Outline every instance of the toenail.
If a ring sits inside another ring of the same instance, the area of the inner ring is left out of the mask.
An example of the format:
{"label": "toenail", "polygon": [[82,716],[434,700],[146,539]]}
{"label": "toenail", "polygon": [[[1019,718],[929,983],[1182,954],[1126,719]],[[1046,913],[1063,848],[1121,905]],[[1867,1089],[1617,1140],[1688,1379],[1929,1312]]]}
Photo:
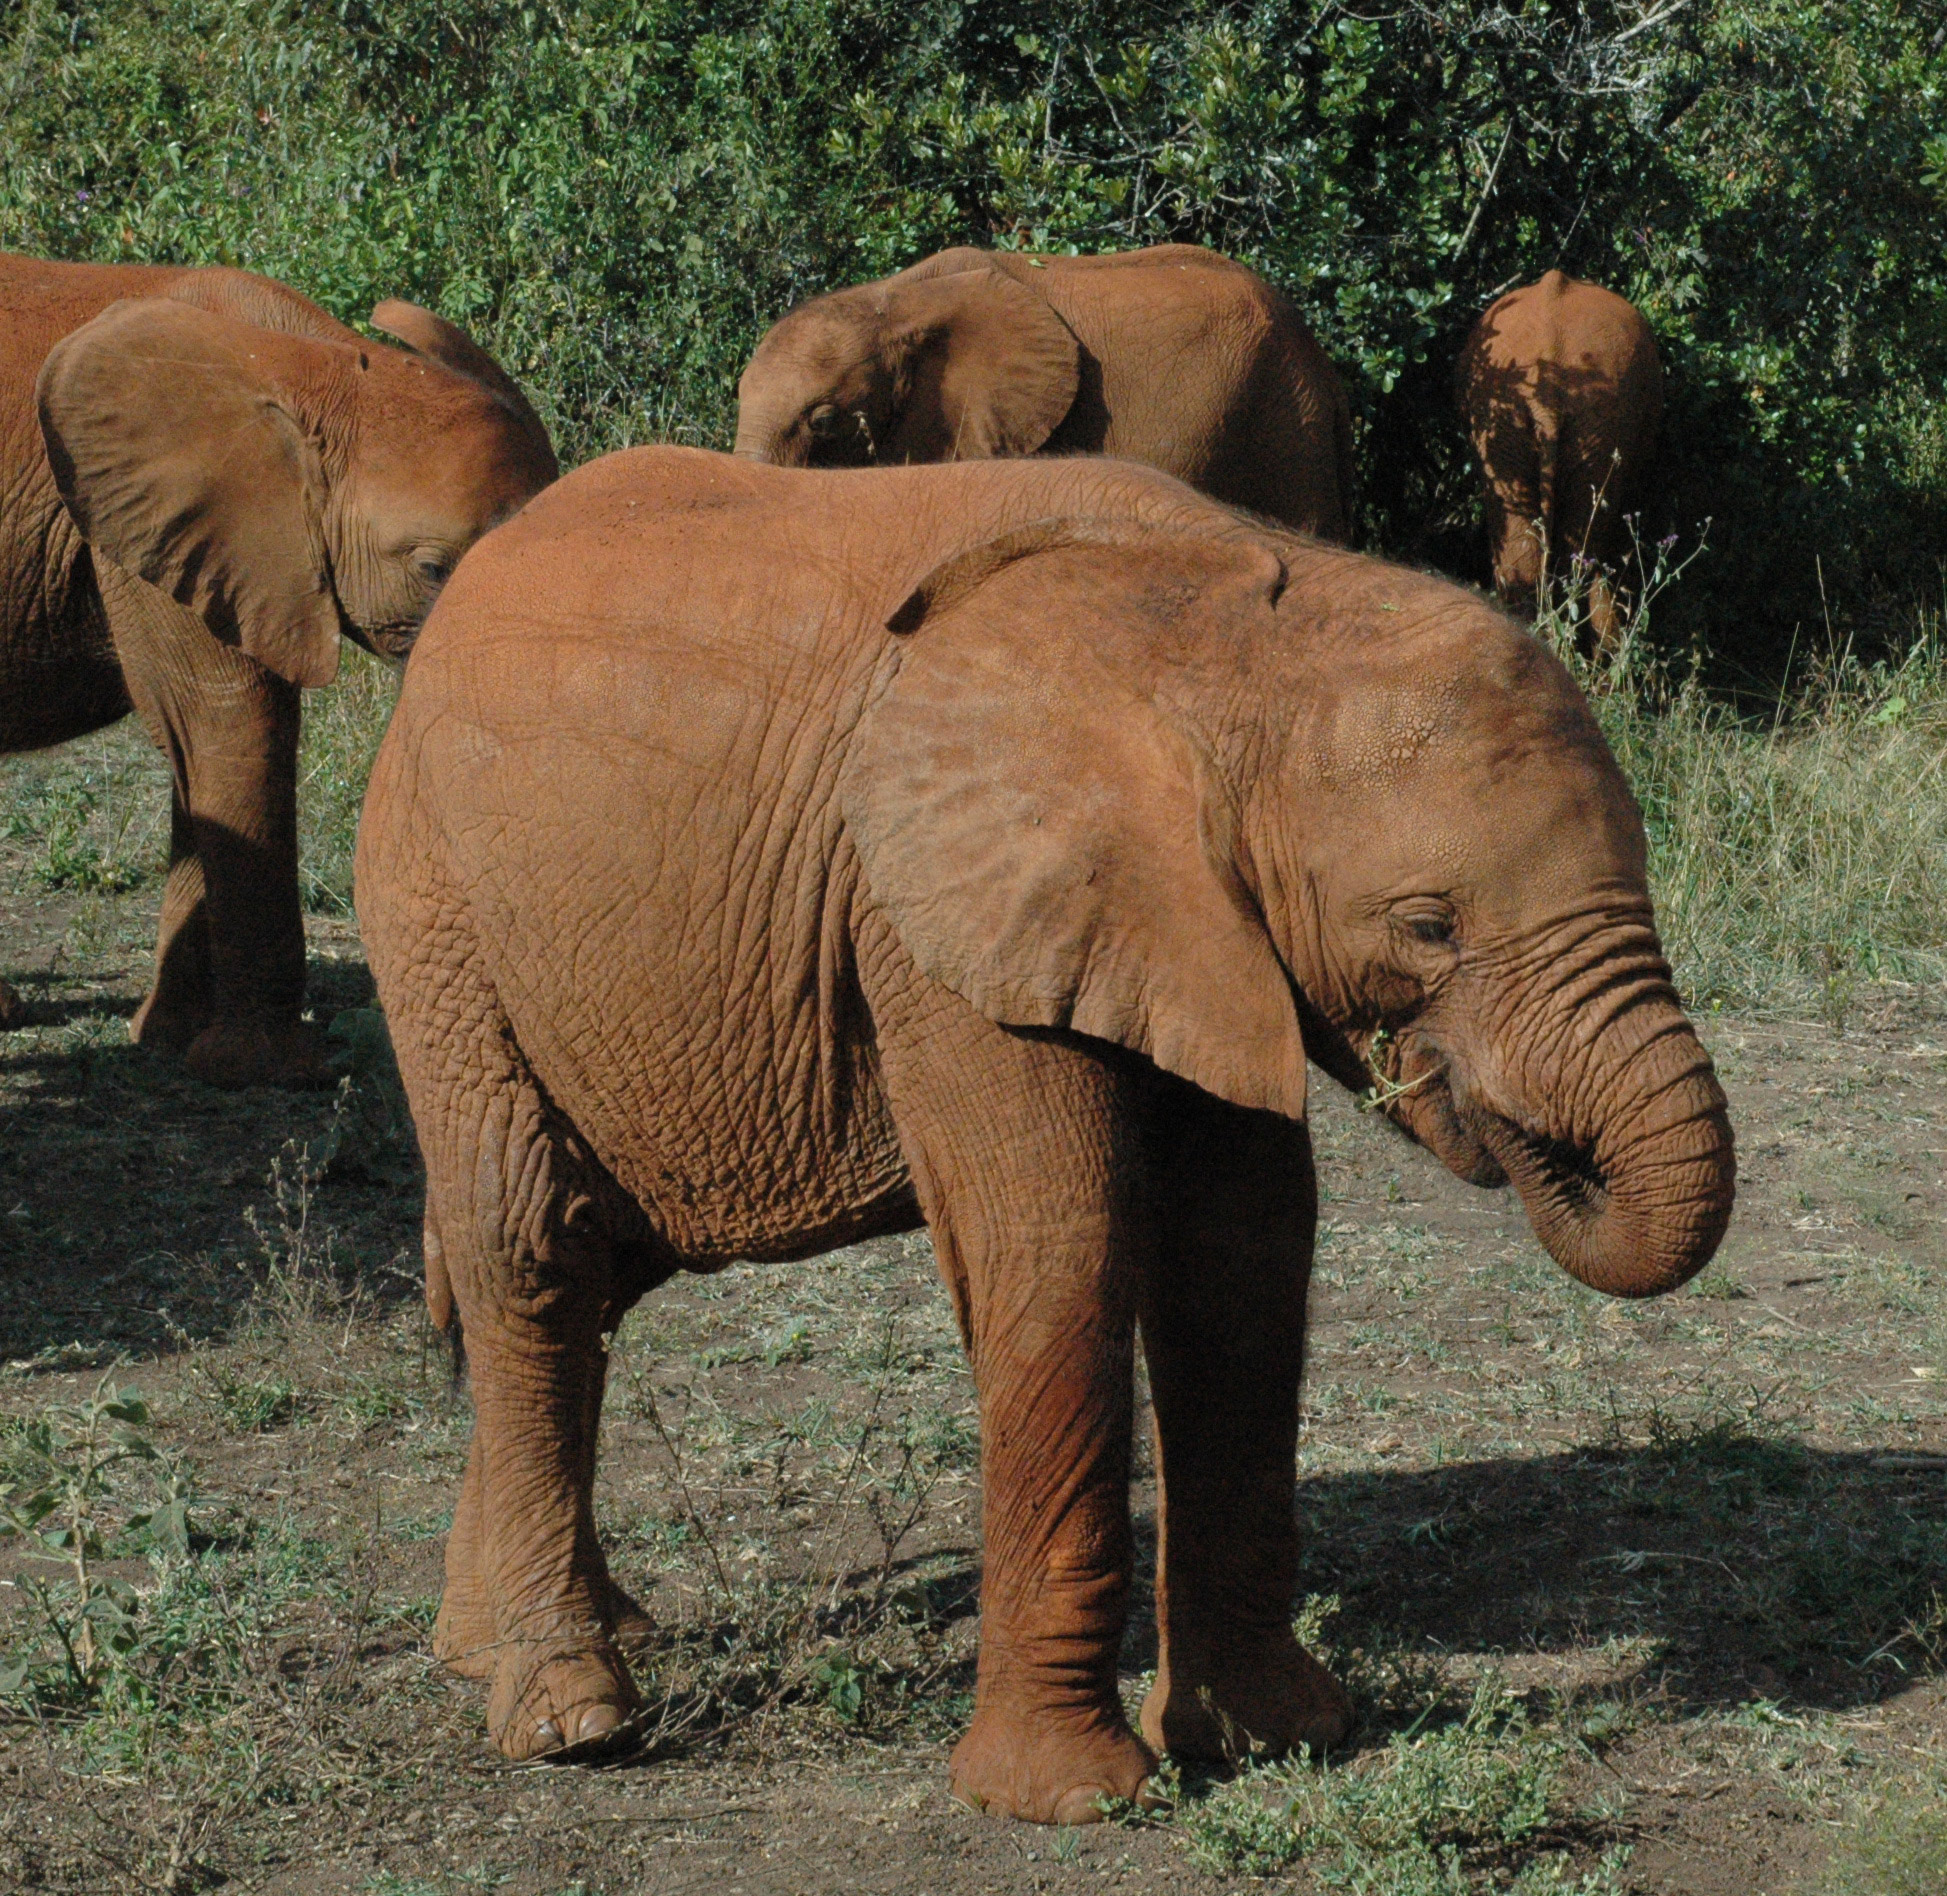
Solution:
{"label": "toenail", "polygon": [[582,1717],[579,1728],[579,1742],[588,1742],[613,1731],[621,1724],[621,1714],[615,1706],[603,1704],[592,1707]]}
{"label": "toenail", "polygon": [[1055,1820],[1058,1824],[1069,1827],[1098,1823],[1104,1818],[1101,1803],[1109,1794],[1104,1786],[1088,1785],[1074,1788],[1062,1796],[1056,1807]]}
{"label": "toenail", "polygon": [[536,1737],[543,1744],[550,1747],[558,1747],[561,1742],[559,1730],[552,1720],[544,1720],[536,1727]]}

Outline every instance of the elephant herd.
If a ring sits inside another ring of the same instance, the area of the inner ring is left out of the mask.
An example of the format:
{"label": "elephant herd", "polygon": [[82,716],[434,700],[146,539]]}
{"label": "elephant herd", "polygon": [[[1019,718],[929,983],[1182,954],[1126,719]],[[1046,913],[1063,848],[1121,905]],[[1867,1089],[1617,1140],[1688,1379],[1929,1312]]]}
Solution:
{"label": "elephant herd", "polygon": [[[1578,1279],[1621,1297],[1668,1290],[1708,1261],[1731,1214],[1735,1159],[1724,1099],[1657,944],[1638,809],[1573,680],[1548,651],[1470,590],[1344,549],[1352,469],[1344,392],[1286,301],[1234,263],[1178,248],[1094,260],[956,252],[795,310],[762,341],[741,381],[737,456],[658,446],[605,456],[563,477],[522,393],[459,331],[403,303],[373,314],[403,349],[372,344],[285,289],[242,274],[0,262],[7,513],[0,527],[0,743],[46,745],[137,709],[172,763],[175,819],[156,980],[135,1029],[217,1082],[306,1075],[291,786],[299,686],[329,678],[338,631],[411,661],[370,785],[357,848],[358,914],[425,1158],[428,1305],[465,1335],[477,1416],[433,1642],[447,1665],[489,1683],[488,1728],[508,1757],[579,1756],[625,1737],[639,1703],[626,1658],[646,1619],[606,1569],[592,1508],[607,1342],[625,1310],[675,1273],[802,1258],[876,1234],[928,1227],[979,1390],[984,1552],[976,1712],[951,1761],[955,1792],[981,1810],[1069,1824],[1145,1791],[1156,1760],[1335,1743],[1352,1724],[1345,1691],[1293,1638],[1293,1465],[1317,1199],[1306,1119],[1309,1064],[1358,1092],[1467,1181],[1515,1187],[1543,1244]],[[1602,294],[1554,276],[1490,309],[1463,360],[1463,405],[1496,486],[1496,576],[1511,593],[1535,586],[1542,534],[1596,536],[1654,422],[1654,351]],[[1128,1480],[1137,1339],[1155,1398],[1158,1675],[1132,1729],[1115,1678],[1132,1568]],[[1605,377],[1641,402],[1628,425],[1576,404]]]}

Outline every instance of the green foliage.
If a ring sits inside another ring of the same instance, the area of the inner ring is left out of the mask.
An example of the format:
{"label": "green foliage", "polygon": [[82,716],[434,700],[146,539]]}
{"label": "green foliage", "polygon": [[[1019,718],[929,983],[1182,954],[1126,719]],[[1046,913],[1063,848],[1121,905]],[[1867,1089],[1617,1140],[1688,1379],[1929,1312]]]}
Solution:
{"label": "green foliage", "polygon": [[726,442],[734,377],[758,333],[793,301],[960,241],[1095,251],[1170,240],[1206,241],[1256,264],[1294,296],[1349,378],[1364,428],[1367,532],[1381,545],[1459,566],[1476,560],[1473,484],[1447,389],[1453,351],[1490,292],[1556,264],[1624,289],[1651,315],[1671,370],[1670,510],[1654,532],[1714,526],[1685,592],[1694,628],[1775,672],[1791,626],[1931,583],[1947,534],[1947,146],[1940,133],[1947,59],[1930,14],[1901,0],[1730,0],[1703,10],[1618,0],[1565,9],[1417,0],[1372,19],[1337,0],[917,0],[495,0],[463,7],[446,0],[21,0],[0,17],[0,243],[56,256],[239,263],[288,279],[348,317],[404,293],[471,325],[531,384],[569,459],[651,436]]}
{"label": "green foliage", "polygon": [[1565,1742],[1533,1728],[1526,1710],[1497,1678],[1481,1678],[1463,1714],[1441,1730],[1399,1733],[1378,1758],[1342,1769],[1320,1769],[1308,1762],[1257,1765],[1181,1808],[1176,1821],[1197,1864],[1217,1875],[1275,1876],[1302,1863],[1326,1886],[1369,1896],[1459,1896],[1484,1887],[1598,1896],[1618,1890],[1618,1856],[1577,1878],[1561,1851],[1540,1848],[1560,1819],[1554,1805]]}
{"label": "green foliage", "polygon": [[150,775],[95,749],[81,748],[25,768],[24,795],[14,797],[0,826],[0,833],[35,846],[28,872],[43,891],[79,894],[122,894],[139,887],[149,878],[150,832],[159,822],[142,823],[142,803],[127,793],[136,781]]}
{"label": "green foliage", "polygon": [[[61,1577],[50,1582],[32,1574],[16,1582],[36,1602],[44,1627],[59,1649],[59,1675],[68,1691],[86,1696],[137,1647],[143,1635],[141,1597],[124,1578],[101,1573],[101,1564],[154,1548],[165,1559],[188,1555],[188,1489],[182,1470],[161,1456],[146,1433],[153,1420],[143,1399],[106,1378],[79,1404],[55,1406],[23,1426],[6,1445],[7,1480],[0,1480],[0,1539],[17,1539],[27,1560],[57,1567]],[[0,1694],[30,1693],[48,1676],[43,1654],[29,1650],[0,1661]],[[140,1506],[127,1501],[131,1469],[160,1462],[164,1467]]]}

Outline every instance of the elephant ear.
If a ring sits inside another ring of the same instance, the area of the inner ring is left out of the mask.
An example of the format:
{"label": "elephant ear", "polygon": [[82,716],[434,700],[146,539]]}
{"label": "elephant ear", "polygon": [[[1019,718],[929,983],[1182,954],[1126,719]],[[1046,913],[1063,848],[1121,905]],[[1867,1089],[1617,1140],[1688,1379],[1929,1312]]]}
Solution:
{"label": "elephant ear", "polygon": [[1074,404],[1079,382],[1079,346],[1073,332],[1046,301],[1001,272],[985,266],[936,277],[898,279],[888,286],[889,341],[896,374],[895,421],[890,440],[881,445],[881,459],[927,462],[1027,455],[1042,447]]}
{"label": "elephant ear", "polygon": [[373,327],[401,342],[417,354],[489,390],[500,401],[553,464],[553,448],[545,427],[521,386],[499,366],[492,356],[456,325],[422,307],[400,299],[386,299],[373,308],[370,320]]}
{"label": "elephant ear", "polygon": [[172,298],[118,302],[55,346],[39,373],[37,396],[42,433],[61,498],[91,547],[198,613],[221,641],[237,645],[278,676],[302,687],[330,682],[338,663],[340,614],[330,581],[323,522],[325,475],[289,392],[311,357],[346,347],[272,332]]}
{"label": "elephant ear", "polygon": [[1150,683],[1170,670],[1158,647],[1183,631],[1144,623],[1148,614],[1181,607],[1181,588],[1153,588],[1159,558],[1186,569],[1185,581],[1218,610],[1267,610],[1283,580],[1283,566],[1263,544],[1148,532],[1123,523],[1042,522],[956,556],[911,591],[889,621],[918,635],[900,642],[895,671],[863,716],[839,779],[842,808],[869,890],[920,967],[989,1018],[1009,1026],[1068,1029],[1119,1044],[1234,1104],[1304,1118],[1307,1064],[1292,986],[1236,864],[1235,812],[1202,743],[1160,705]]}

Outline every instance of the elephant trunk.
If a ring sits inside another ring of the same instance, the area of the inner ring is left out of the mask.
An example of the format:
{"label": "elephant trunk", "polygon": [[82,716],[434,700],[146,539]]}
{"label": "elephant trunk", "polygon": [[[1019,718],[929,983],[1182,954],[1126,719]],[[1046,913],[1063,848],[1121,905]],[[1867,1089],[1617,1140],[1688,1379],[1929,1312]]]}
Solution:
{"label": "elephant trunk", "polygon": [[1591,1288],[1620,1297],[1644,1297],[1676,1288],[1705,1266],[1725,1233],[1734,1199],[1735,1159],[1726,1103],[1709,1060],[1668,984],[1659,956],[1633,980],[1590,969],[1586,982],[1604,1019],[1576,1052],[1557,1062],[1535,1094],[1553,1102],[1553,1111],[1509,1116],[1476,1109],[1463,1115],[1521,1195],[1536,1233],[1558,1263]]}
{"label": "elephant trunk", "polygon": [[807,464],[809,443],[795,438],[803,432],[793,428],[795,412],[779,418],[760,405],[740,400],[737,431],[733,451],[735,456],[773,465],[800,466]]}

